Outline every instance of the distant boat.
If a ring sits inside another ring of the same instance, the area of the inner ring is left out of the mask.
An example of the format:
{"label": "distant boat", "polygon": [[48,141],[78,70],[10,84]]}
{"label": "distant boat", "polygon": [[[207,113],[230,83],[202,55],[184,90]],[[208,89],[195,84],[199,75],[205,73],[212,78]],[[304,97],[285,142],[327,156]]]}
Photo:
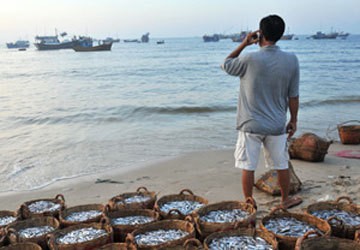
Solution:
{"label": "distant boat", "polygon": [[157,44],[164,44],[166,42],[164,40],[161,40],[157,41]]}
{"label": "distant boat", "polygon": [[343,38],[341,39],[345,39],[351,34],[348,33],[340,32],[338,35],[338,37]]}
{"label": "distant boat", "polygon": [[94,45],[93,39],[89,37],[82,37],[77,41],[77,45],[75,46],[73,46],[73,51],[74,50],[77,52],[82,52],[101,51],[110,51],[112,46],[113,42],[107,42],[99,41],[98,45]]}
{"label": "distant boat", "polygon": [[319,39],[335,39],[337,38],[339,34],[336,32],[332,32],[328,34],[326,34],[320,31],[319,30],[316,34],[311,36],[311,38],[318,40]]}
{"label": "distant boat", "polygon": [[108,43],[113,42],[111,43],[116,43],[120,42],[120,39],[115,39],[111,37],[108,37],[102,41],[105,43]]}
{"label": "distant boat", "polygon": [[292,39],[294,35],[295,34],[286,34],[288,35],[283,35],[280,40],[292,40]]}
{"label": "distant boat", "polygon": [[26,51],[26,48],[24,47],[20,48],[17,50],[22,51]]}
{"label": "distant boat", "polygon": [[233,42],[242,42],[246,37],[249,32],[243,31],[241,33],[236,35],[232,37],[231,38]]}
{"label": "distant boat", "polygon": [[149,32],[147,33],[143,35],[142,34],[141,41],[143,43],[148,43],[149,41],[149,37],[150,33]]}
{"label": "distant boat", "polygon": [[30,44],[29,41],[25,40],[19,40],[14,43],[6,43],[7,47],[8,48],[10,49],[15,48],[19,49],[20,48],[29,48]]}
{"label": "distant boat", "polygon": [[123,40],[125,43],[139,43],[141,42],[137,39],[127,39]]}
{"label": "distant boat", "polygon": [[[57,34],[54,36],[36,36],[34,46],[39,50],[51,50],[66,49],[70,49],[76,45],[76,39],[60,41]],[[64,32],[59,35],[63,37],[67,35],[67,34],[68,33]]]}
{"label": "distant boat", "polygon": [[220,39],[219,35],[215,34],[211,36],[208,35],[204,35],[203,38],[204,42],[218,42]]}

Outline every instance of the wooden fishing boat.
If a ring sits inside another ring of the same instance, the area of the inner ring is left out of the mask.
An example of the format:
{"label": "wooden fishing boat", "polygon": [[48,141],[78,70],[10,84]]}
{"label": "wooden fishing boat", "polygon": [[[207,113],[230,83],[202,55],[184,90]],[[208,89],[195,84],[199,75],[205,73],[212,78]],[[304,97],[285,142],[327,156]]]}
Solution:
{"label": "wooden fishing boat", "polygon": [[95,46],[88,46],[90,47],[84,46],[74,46],[73,49],[74,50],[77,52],[83,52],[100,51],[110,51],[112,46],[112,43],[105,43]]}

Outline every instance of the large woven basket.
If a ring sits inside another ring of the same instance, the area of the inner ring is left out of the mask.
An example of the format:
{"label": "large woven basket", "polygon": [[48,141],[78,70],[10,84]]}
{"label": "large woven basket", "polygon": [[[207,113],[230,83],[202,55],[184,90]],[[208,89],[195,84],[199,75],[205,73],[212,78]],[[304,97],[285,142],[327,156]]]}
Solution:
{"label": "large woven basket", "polygon": [[[329,210],[336,209],[345,211],[356,214],[360,216],[360,206],[355,204],[349,197],[343,196],[334,201],[319,202],[309,205],[306,209],[304,213],[312,215],[313,212],[323,210]],[[358,230],[360,230],[360,225],[352,226],[346,225],[338,218],[334,217],[329,219],[328,221],[331,227],[333,236],[341,237],[343,238],[354,239],[355,233]],[[332,223],[334,219],[341,223]],[[345,200],[349,202],[342,202],[340,201]]]}
{"label": "large woven basket", "polygon": [[107,219],[111,225],[113,229],[114,235],[114,241],[117,242],[124,242],[126,238],[127,234],[132,232],[136,229],[143,226],[144,226],[150,223],[147,223],[139,225],[113,225],[111,224],[111,220],[117,218],[131,216],[142,216],[151,217],[155,220],[153,221],[158,221],[160,217],[159,216],[159,215],[156,211],[148,209],[125,209],[111,210],[109,205],[106,205],[105,210],[105,214]]}
{"label": "large woven basket", "polygon": [[[13,211],[3,210],[1,211],[0,212],[0,218],[5,217],[12,217],[17,218],[17,213]],[[6,225],[0,225],[0,229],[5,228],[8,224]]]}
{"label": "large woven basket", "polygon": [[[59,216],[59,220],[62,227],[67,227],[81,224],[86,223],[100,222],[100,221],[103,216],[104,207],[106,207],[102,204],[90,204],[86,205],[82,205],[64,209],[60,214]],[[91,210],[95,210],[103,212],[102,213],[102,214],[96,217],[83,221],[72,221],[66,220],[66,217],[71,214],[77,212],[82,212],[89,211]]]}
{"label": "large woven basket", "polygon": [[185,241],[191,238],[195,238],[195,229],[193,225],[191,217],[190,216],[185,218],[185,220],[166,220],[154,222],[147,225],[139,228],[135,230],[130,234],[128,234],[127,239],[135,243],[135,236],[148,232],[160,230],[180,230],[184,231],[188,233],[187,235],[179,239],[167,242],[157,245],[149,245],[137,244],[137,249],[141,250],[160,249],[177,249],[182,248]]}
{"label": "large woven basket", "polygon": [[[256,214],[255,203],[250,197],[246,202],[234,201],[225,201],[212,204],[205,206],[201,208],[197,211],[193,212],[194,221],[201,240],[205,239],[209,235],[214,232],[225,231],[233,230],[236,225],[240,227],[246,227],[250,224],[255,224],[256,218]],[[235,209],[240,209],[249,213],[250,215],[242,221],[225,223],[214,223],[203,221],[199,218],[213,211],[218,210],[233,210]]]}
{"label": "large woven basket", "polygon": [[355,240],[344,239],[336,237],[313,237],[309,238],[309,235],[313,235],[320,236],[318,232],[314,231],[309,231],[297,240],[295,250],[350,250],[360,250],[360,243],[355,241]]}
{"label": "large woven basket", "polygon": [[[111,209],[127,208],[132,209],[130,208],[149,209],[153,209],[155,203],[157,198],[156,199],[156,194],[157,193],[148,191],[146,187],[139,187],[136,191],[136,192],[123,193],[113,197],[108,201],[109,206],[110,205]],[[123,201],[124,201],[124,199],[135,196],[138,196],[149,197],[149,199],[143,202],[133,203],[118,204],[118,202]]]}
{"label": "large woven basket", "polygon": [[5,245],[6,237],[6,233],[3,227],[1,230],[0,228],[0,247]]}
{"label": "large woven basket", "polygon": [[164,196],[160,198],[160,199],[156,201],[154,208],[160,215],[162,219],[179,219],[183,220],[186,216],[186,214],[178,213],[167,213],[163,212],[160,208],[165,204],[169,202],[180,201],[194,201],[207,205],[209,201],[202,197],[195,195],[194,195],[192,191],[188,189],[182,189],[179,194],[169,195]]}
{"label": "large woven basket", "polygon": [[23,229],[34,227],[49,226],[53,227],[55,229],[54,231],[58,229],[60,224],[59,224],[58,220],[53,217],[49,216],[44,216],[42,217],[38,217],[25,220],[21,221],[17,221],[11,224],[6,227],[7,237],[10,243],[12,244],[16,243],[29,242],[35,243],[39,245],[44,249],[47,249],[46,234],[42,235],[38,237],[30,238],[25,238],[19,237],[18,232]]}
{"label": "large woven basket", "polygon": [[[60,211],[61,211],[66,207],[65,200],[64,196],[62,194],[58,194],[53,198],[38,199],[25,202],[21,205],[20,206],[17,213],[20,219],[25,219],[33,217],[46,216],[52,216],[58,218]],[[41,213],[32,213],[28,207],[31,204],[39,201],[45,201],[52,202],[58,204],[60,204],[60,209],[55,211],[48,211]]]}
{"label": "large woven basket", "polygon": [[313,216],[306,214],[291,213],[284,209],[279,207],[272,210],[269,215],[267,215],[261,219],[260,223],[260,227],[263,231],[271,233],[276,237],[279,243],[279,248],[283,250],[293,250],[295,246],[298,237],[294,237],[278,235],[273,233],[273,232],[268,230],[265,226],[270,219],[281,218],[293,218],[303,222],[305,222],[319,229],[324,235],[329,236],[331,233],[331,228],[329,224],[325,221]]}
{"label": "large woven basket", "polygon": [[274,250],[278,250],[278,243],[275,237],[271,233],[263,231],[259,229],[251,228],[239,228],[230,231],[218,232],[213,233],[206,237],[204,241],[205,250],[210,250],[210,245],[213,240],[225,237],[239,236],[243,236],[260,237],[273,247]]}
{"label": "large woven basket", "polygon": [[135,245],[131,240],[127,240],[126,242],[122,243],[110,243],[99,248],[97,249],[100,250],[137,250],[136,246]]}
{"label": "large woven basket", "polygon": [[0,250],[42,250],[42,248],[37,244],[29,242],[25,243],[17,243],[13,244],[3,247],[0,248]]}
{"label": "large woven basket", "polygon": [[337,126],[340,139],[343,144],[360,144],[360,125],[347,125],[345,127],[345,124],[350,123],[357,123],[359,124],[360,122],[359,120],[352,120],[341,123]]}
{"label": "large woven basket", "polygon": [[[113,231],[111,226],[105,223],[104,219],[101,223],[94,223],[77,225],[68,227],[57,231],[52,234],[48,234],[47,236],[49,249],[54,250],[88,250],[97,249],[100,247],[113,242]],[[90,227],[97,229],[101,229],[106,230],[107,234],[98,238],[88,241],[80,243],[70,244],[64,244],[57,242],[57,239],[62,236],[75,230],[83,228],[87,228]]]}

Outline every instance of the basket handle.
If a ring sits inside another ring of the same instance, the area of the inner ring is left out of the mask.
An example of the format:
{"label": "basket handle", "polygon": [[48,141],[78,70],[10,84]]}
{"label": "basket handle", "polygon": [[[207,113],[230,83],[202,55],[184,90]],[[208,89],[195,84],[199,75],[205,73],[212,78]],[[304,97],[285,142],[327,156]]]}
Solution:
{"label": "basket handle", "polygon": [[102,217],[100,221],[101,226],[104,227],[106,225],[110,225],[110,223],[111,223],[109,218],[105,216],[106,217]]}
{"label": "basket handle", "polygon": [[354,240],[360,244],[360,230],[358,230],[355,232],[355,236]]}
{"label": "basket handle", "polygon": [[17,213],[18,215],[17,214],[18,219],[23,220],[29,217],[30,216],[30,212],[28,208],[25,204],[21,204],[19,208]]}
{"label": "basket handle", "polygon": [[117,196],[113,198],[114,202],[116,203],[120,201],[124,204],[123,205],[127,204],[125,203],[125,199],[124,198],[120,196]]}
{"label": "basket handle", "polygon": [[200,247],[202,246],[201,242],[197,239],[193,238],[186,240],[183,245],[183,246],[185,249],[186,250],[191,250],[191,246]]}
{"label": "basket handle", "polygon": [[330,224],[330,223],[333,219],[334,220],[338,221],[340,224],[340,226],[343,226],[344,223],[343,220],[342,220],[335,216],[333,216],[329,217],[326,221]]}
{"label": "basket handle", "polygon": [[108,204],[107,203],[104,207],[103,212],[103,214],[108,215],[108,214],[111,210],[111,206]]}
{"label": "basket handle", "polygon": [[282,210],[284,212],[289,214],[290,212],[286,209],[279,206],[274,208],[273,208],[270,213],[269,215],[272,215],[276,213],[280,210]]}
{"label": "basket handle", "polygon": [[298,238],[296,242],[295,250],[299,250],[302,249],[301,246],[303,241],[307,239],[309,235],[315,234],[320,237],[321,236],[322,236],[319,232],[312,230],[314,231],[309,231],[304,234],[303,236]]}
{"label": "basket handle", "polygon": [[251,197],[247,197],[246,199],[246,203],[251,204],[255,209],[256,210],[257,210],[257,206],[255,200]]}
{"label": "basket handle", "polygon": [[155,210],[154,212],[155,214],[155,218],[154,216],[155,220],[156,221],[160,220],[160,213],[159,212]]}
{"label": "basket handle", "polygon": [[141,186],[139,187],[138,187],[136,191],[137,193],[142,192],[141,190],[143,190],[143,193],[144,192],[148,192],[148,189],[146,187],[142,186]]}
{"label": "basket handle", "polygon": [[188,193],[188,195],[194,196],[194,193],[189,189],[184,189],[182,190],[181,190],[179,194],[182,195],[187,195],[184,193]]}
{"label": "basket handle", "polygon": [[170,209],[167,214],[167,216],[171,216],[172,212],[176,212],[179,216],[184,216],[180,210],[176,209]]}
{"label": "basket handle", "polygon": [[336,201],[336,203],[338,203],[342,200],[344,199],[348,201],[350,203],[348,204],[353,204],[353,203],[352,199],[347,196],[343,196],[339,197]]}
{"label": "basket handle", "polygon": [[192,218],[193,218],[196,229],[201,236],[203,233],[200,227],[199,218],[199,217],[194,211],[192,214]]}
{"label": "basket handle", "polygon": [[347,123],[354,122],[360,123],[360,121],[358,120],[349,120],[344,122],[343,122],[337,125],[338,127],[338,128],[343,125]]}
{"label": "basket handle", "polygon": [[132,243],[130,244],[136,245],[136,241],[134,237],[131,233],[128,233],[126,237],[126,238],[125,242],[129,244]]}
{"label": "basket handle", "polygon": [[191,215],[187,215],[184,220],[192,224],[194,224],[194,219]]}
{"label": "basket handle", "polygon": [[61,194],[57,194],[55,197],[55,199],[58,199],[63,201],[64,203],[65,201],[65,199],[63,195]]}
{"label": "basket handle", "polygon": [[46,237],[47,242],[50,249],[53,250],[57,250],[58,248],[55,243],[55,238],[53,234],[47,234]]}
{"label": "basket handle", "polygon": [[9,237],[10,239],[10,234],[14,234],[16,239],[16,243],[19,243],[20,238],[18,233],[17,230],[16,230],[13,228],[8,228],[8,230],[7,228],[5,232],[8,239]]}

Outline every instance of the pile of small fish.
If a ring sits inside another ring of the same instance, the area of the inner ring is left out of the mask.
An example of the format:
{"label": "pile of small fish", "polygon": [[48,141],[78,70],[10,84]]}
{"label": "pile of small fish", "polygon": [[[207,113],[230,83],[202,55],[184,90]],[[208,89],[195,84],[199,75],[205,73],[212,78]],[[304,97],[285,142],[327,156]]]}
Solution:
{"label": "pile of small fish", "polygon": [[56,211],[60,209],[60,204],[48,201],[36,201],[38,202],[31,203],[28,207],[30,211],[30,212],[35,213],[52,212]]}
{"label": "pile of small fish", "polygon": [[333,209],[331,210],[319,210],[312,213],[312,215],[313,215],[319,218],[326,220],[333,216],[334,216],[338,218],[343,221],[345,225],[350,226],[355,226],[360,225],[360,215],[354,214],[356,213],[351,213],[343,210]]}
{"label": "pile of small fish", "polygon": [[273,250],[273,247],[263,239],[261,237],[241,236],[231,236],[227,237],[217,238],[213,239],[209,245],[210,250]]}
{"label": "pile of small fish", "polygon": [[182,201],[176,201],[168,202],[162,205],[160,208],[161,211],[167,213],[172,209],[178,209],[183,215],[187,215],[191,213],[193,211],[205,206],[205,204],[195,201],[184,200]]}
{"label": "pile of small fish", "polygon": [[212,223],[228,223],[240,221],[244,220],[244,219],[250,215],[251,214],[247,212],[240,209],[235,209],[231,210],[215,210],[205,215],[200,217],[200,220]]}
{"label": "pile of small fish", "polygon": [[291,217],[287,217],[289,218],[279,218],[271,219],[263,226],[277,235],[295,237],[300,237],[306,233],[306,232],[315,230],[321,234],[323,233],[317,228],[305,222],[303,222]]}
{"label": "pile of small fish", "polygon": [[84,228],[72,231],[68,233],[61,237],[57,238],[57,242],[61,244],[73,244],[85,242],[93,240],[101,237],[107,234],[107,232],[103,229],[98,229],[90,227],[88,228]]}
{"label": "pile of small fish", "polygon": [[19,230],[18,233],[21,238],[33,238],[38,237],[53,231],[55,230],[55,228],[51,226],[41,226],[37,227],[31,227],[24,229]]}
{"label": "pile of small fish", "polygon": [[118,201],[117,200],[117,204],[121,204],[128,203],[126,204],[135,203],[139,203],[147,201],[152,198],[148,196],[140,196],[134,195],[136,196],[132,196],[124,199],[124,202],[122,200]]}
{"label": "pile of small fish", "polygon": [[64,220],[75,222],[87,221],[87,220],[95,218],[101,215],[102,213],[101,211],[95,210],[90,210],[86,211],[76,212],[70,214],[64,218],[66,219]]}
{"label": "pile of small fish", "polygon": [[144,234],[140,234],[135,236],[136,243],[138,244],[145,245],[149,245],[153,246],[158,245],[175,240],[185,237],[188,233],[184,231],[180,230],[159,230],[155,231],[147,232]]}
{"label": "pile of small fish", "polygon": [[128,216],[126,217],[120,217],[112,219],[111,220],[111,224],[114,225],[140,225],[148,223],[154,221],[154,218],[146,216]]}
{"label": "pile of small fish", "polygon": [[16,220],[16,217],[10,216],[3,216],[5,217],[0,217],[0,226],[5,226],[11,223]]}

